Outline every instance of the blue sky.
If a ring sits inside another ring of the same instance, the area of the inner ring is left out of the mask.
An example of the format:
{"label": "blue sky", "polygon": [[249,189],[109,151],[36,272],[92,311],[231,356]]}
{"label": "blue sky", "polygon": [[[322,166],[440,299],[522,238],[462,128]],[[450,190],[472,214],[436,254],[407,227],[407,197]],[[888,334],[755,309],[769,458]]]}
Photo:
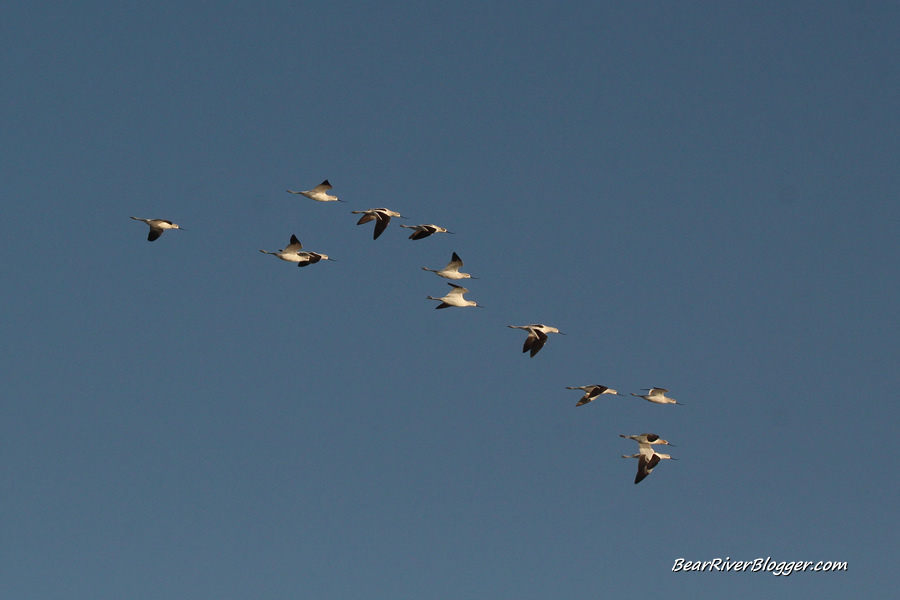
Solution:
{"label": "blue sky", "polygon": [[[327,2],[85,2],[6,3],[0,25],[3,134],[2,338],[8,351],[0,366],[0,595],[8,599],[303,598],[593,598],[642,592],[677,597],[886,597],[895,589],[896,497],[889,442],[897,428],[898,293],[900,8],[892,2],[481,3]],[[674,560],[847,560],[845,573],[672,573]],[[382,206],[456,232],[411,242],[395,221],[377,241],[350,211]],[[433,310],[446,282],[419,267],[443,267],[455,250],[475,277],[468,296],[487,308]],[[634,444],[617,436],[654,431],[674,443],[673,456],[636,487]],[[597,383],[628,393],[661,385],[686,406],[658,406],[633,398],[606,397],[576,410],[574,386]],[[300,269],[257,252],[285,247],[291,235],[337,260]],[[534,359],[520,353],[525,333],[505,326],[544,322],[562,329]],[[314,203],[284,190],[311,188],[327,177],[345,203]],[[127,217],[168,218],[186,227],[148,244],[146,226]]]}

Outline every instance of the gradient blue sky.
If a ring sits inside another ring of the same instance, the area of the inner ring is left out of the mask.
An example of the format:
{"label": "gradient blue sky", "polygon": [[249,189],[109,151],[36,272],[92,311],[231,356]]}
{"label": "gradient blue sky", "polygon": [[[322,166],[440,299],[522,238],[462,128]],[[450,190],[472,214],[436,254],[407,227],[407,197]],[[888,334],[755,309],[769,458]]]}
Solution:
{"label": "gradient blue sky", "polygon": [[[897,399],[900,184],[900,6],[895,2],[454,2],[88,2],[3,2],[0,35],[3,133],[2,338],[7,351],[0,365],[0,595],[6,600],[296,598],[594,598],[642,594],[674,598],[886,598],[896,593],[898,478],[891,458],[900,416]],[[676,560],[847,560],[846,573],[671,573]],[[446,281],[419,269],[443,267],[454,250],[466,261],[471,298],[488,308],[438,310],[424,297],[446,293]],[[414,242],[394,222],[379,240],[349,212],[379,206],[458,232]],[[678,445],[650,477],[635,487],[635,445],[617,435],[654,431]],[[685,406],[656,406],[634,398],[608,397],[577,409],[573,386],[596,383],[628,392],[666,386]],[[301,269],[257,252],[285,246],[291,234],[338,260]],[[524,333],[505,326],[539,321],[562,329],[533,360],[520,352]],[[283,190],[311,188],[327,177],[346,204],[317,204]],[[151,244],[133,216],[171,219],[185,227]]]}

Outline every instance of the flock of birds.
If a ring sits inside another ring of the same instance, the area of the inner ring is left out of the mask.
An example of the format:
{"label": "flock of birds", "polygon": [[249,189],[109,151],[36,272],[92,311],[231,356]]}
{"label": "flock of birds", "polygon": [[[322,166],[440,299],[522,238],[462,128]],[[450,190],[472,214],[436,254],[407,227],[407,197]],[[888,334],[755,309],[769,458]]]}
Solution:
{"label": "flock of birds", "polygon": [[[670,455],[656,452],[653,446],[658,445],[675,446],[652,432],[635,435],[620,435],[620,437],[638,442],[638,454],[622,455],[622,458],[638,458],[638,468],[634,483],[638,483],[648,476],[660,460],[675,460]],[[296,263],[298,267],[304,267],[325,260],[334,261],[325,254],[305,250],[296,235],[292,234],[288,246],[275,252],[260,250],[264,254],[273,255],[286,262]],[[550,333],[565,335],[558,328],[542,324],[508,325],[509,328],[525,330],[527,334],[522,351],[533,357],[541,350],[547,341]],[[385,208],[374,208],[351,213],[362,215],[356,225],[375,221],[373,239],[377,240],[386,229],[392,218],[406,218],[398,212]],[[452,289],[443,297],[426,296],[428,300],[440,301],[436,309],[455,307],[484,307],[464,297],[469,289],[453,283],[447,283]],[[448,280],[478,279],[460,271],[464,264],[457,253],[453,252],[450,262],[442,269],[421,268]],[[585,392],[575,407],[585,405],[605,394],[624,396],[614,389],[601,385],[589,385],[566,388]],[[313,189],[304,191],[286,190],[292,194],[298,194],[319,202],[345,202],[327,192],[333,188],[327,179]],[[130,217],[149,225],[148,241],[155,242],[167,229],[185,230],[177,224],[167,220]],[[419,240],[437,233],[454,234],[442,226],[431,224],[400,225],[404,228],[414,229],[408,239]],[[656,404],[683,404],[665,394],[670,390],[654,387],[642,390],[647,394],[629,394]]]}

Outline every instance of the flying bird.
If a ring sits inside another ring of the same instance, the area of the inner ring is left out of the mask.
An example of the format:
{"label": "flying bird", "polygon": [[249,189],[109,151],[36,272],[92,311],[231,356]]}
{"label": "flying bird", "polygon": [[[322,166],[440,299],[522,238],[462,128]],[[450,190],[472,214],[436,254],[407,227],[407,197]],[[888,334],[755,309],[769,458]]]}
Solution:
{"label": "flying bird", "polygon": [[436,270],[430,269],[426,267],[422,267],[423,270],[432,272],[444,278],[456,280],[463,279],[478,279],[467,273],[462,273],[459,270],[464,264],[456,252],[453,252],[451,260],[444,269]]}
{"label": "flying bird", "polygon": [[296,236],[292,234],[289,245],[282,249],[276,252],[271,252],[264,250],[260,250],[261,253],[273,255],[284,261],[296,263],[298,267],[304,267],[318,262],[321,260],[334,260],[324,254],[308,251],[302,251],[302,245]]}
{"label": "flying bird", "polygon": [[631,393],[632,396],[642,398],[650,402],[661,404],[677,404],[681,405],[683,404],[674,399],[665,395],[669,390],[662,388],[653,387],[655,388],[645,389],[641,390],[649,393],[647,395],[640,395]]}
{"label": "flying bird", "polygon": [[360,214],[364,215],[358,220],[357,226],[376,219],[374,231],[373,239],[377,239],[383,232],[389,223],[392,217],[405,218],[398,212],[390,210],[386,208],[376,208],[363,211],[350,211],[354,214]]}
{"label": "flying bird", "polygon": [[447,282],[453,288],[448,294],[441,298],[427,296],[428,299],[441,301],[441,303],[434,308],[441,309],[449,307],[467,307],[472,306],[482,308],[484,307],[479,305],[474,301],[464,299],[464,294],[470,291],[462,286]]}
{"label": "flying bird", "polygon": [[566,386],[566,389],[579,390],[583,390],[585,393],[575,406],[577,407],[586,404],[596,399],[603,394],[607,394],[625,396],[613,389],[600,385],[590,385],[588,386],[575,386],[577,387]]}
{"label": "flying bird", "polygon": [[311,190],[305,191],[297,191],[287,190],[287,192],[294,194],[299,194],[316,201],[323,202],[332,202],[336,201],[345,202],[336,196],[327,194],[327,191],[333,189],[333,188],[327,179]]}
{"label": "flying bird", "polygon": [[165,230],[172,229],[182,229],[179,225],[167,220],[159,219],[146,219],[134,217],[132,215],[131,219],[145,222],[150,228],[148,235],[148,241],[152,242],[159,238],[163,234]]}
{"label": "flying bird", "polygon": [[675,460],[669,455],[655,452],[650,442],[639,442],[639,453],[630,455],[622,455],[622,458],[639,458],[638,468],[634,483],[637,484],[649,475],[657,464],[664,459],[670,459]]}
{"label": "flying bird", "polygon": [[413,226],[407,225],[400,225],[404,228],[416,229],[409,237],[409,239],[416,240],[422,239],[436,233],[445,233],[454,234],[445,228],[432,224],[422,224]]}
{"label": "flying bird", "polygon": [[548,333],[555,333],[565,335],[555,327],[539,324],[521,326],[507,326],[510,328],[527,330],[528,335],[523,347],[523,352],[530,352],[530,356],[533,357],[537,354],[546,342],[548,338]]}

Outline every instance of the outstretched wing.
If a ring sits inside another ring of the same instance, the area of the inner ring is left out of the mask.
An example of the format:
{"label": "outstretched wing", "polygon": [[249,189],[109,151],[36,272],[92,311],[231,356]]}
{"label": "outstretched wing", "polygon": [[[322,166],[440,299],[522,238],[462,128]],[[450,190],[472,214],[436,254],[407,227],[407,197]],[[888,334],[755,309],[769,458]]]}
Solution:
{"label": "outstretched wing", "polygon": [[598,397],[607,389],[603,386],[592,386],[587,388],[585,394],[576,406],[579,406],[590,402],[594,400]]}
{"label": "outstretched wing", "polygon": [[298,253],[302,248],[302,244],[298,239],[295,234],[292,234],[289,245],[285,247],[282,251],[284,253],[291,254]]}
{"label": "outstretched wing", "polygon": [[659,455],[655,454],[655,453],[648,459],[646,454],[642,453],[639,459],[638,471],[635,480],[636,485],[650,474],[655,466],[659,463],[660,459]]}
{"label": "outstretched wing", "polygon": [[375,225],[373,239],[377,239],[384,231],[388,225],[392,217],[379,213],[377,217],[373,216],[372,218],[377,218],[376,224]]}
{"label": "outstretched wing", "polygon": [[[537,337],[534,331],[526,328],[529,334],[524,343],[523,348],[523,353],[527,352],[531,349],[533,344],[537,341]],[[536,351],[531,354],[533,357]]]}
{"label": "outstretched wing", "polygon": [[531,330],[534,335],[530,348],[530,356],[533,357],[538,353],[548,339],[548,335],[538,330]]}
{"label": "outstretched wing", "polygon": [[451,283],[447,283],[453,288],[448,295],[454,295],[461,296],[469,291],[467,288]]}
{"label": "outstretched wing", "polygon": [[576,407],[589,403],[595,399],[595,396],[591,396],[590,393],[586,393],[578,402],[576,405]]}

